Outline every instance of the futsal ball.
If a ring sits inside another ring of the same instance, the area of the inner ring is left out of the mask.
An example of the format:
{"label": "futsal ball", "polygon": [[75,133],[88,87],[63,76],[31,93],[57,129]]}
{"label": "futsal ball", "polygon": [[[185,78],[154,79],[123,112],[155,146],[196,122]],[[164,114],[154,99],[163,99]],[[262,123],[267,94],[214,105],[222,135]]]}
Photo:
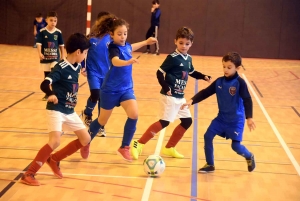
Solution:
{"label": "futsal ball", "polygon": [[155,177],[159,176],[164,172],[165,168],[165,163],[161,156],[157,155],[150,155],[144,160],[143,164],[145,173],[149,176],[151,177]]}

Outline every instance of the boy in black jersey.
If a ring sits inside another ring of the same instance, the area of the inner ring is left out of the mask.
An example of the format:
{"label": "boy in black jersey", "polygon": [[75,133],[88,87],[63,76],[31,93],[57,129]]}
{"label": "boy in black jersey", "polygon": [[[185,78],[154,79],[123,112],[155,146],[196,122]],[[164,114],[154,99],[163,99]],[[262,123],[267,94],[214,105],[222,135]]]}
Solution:
{"label": "boy in black jersey", "polygon": [[167,126],[177,118],[181,119],[181,122],[174,130],[168,142],[162,151],[163,154],[177,158],[184,158],[184,156],[176,151],[175,147],[183,136],[187,129],[191,126],[192,122],[191,114],[189,109],[180,110],[181,105],[186,102],[184,96],[184,92],[188,79],[188,75],[196,79],[202,79],[209,82],[211,77],[194,70],[191,56],[187,54],[188,51],[192,44],[194,37],[192,30],[186,27],[182,27],[177,32],[175,41],[176,49],[173,53],[169,54],[157,72],[158,81],[162,88],[160,92],[161,94],[161,116],[160,120],[154,123],[150,126],[139,140],[134,140],[131,146],[131,152],[134,159],[138,159],[138,157],[141,153],[143,147],[154,135]]}
{"label": "boy in black jersey", "polygon": [[[45,79],[41,84],[41,89],[48,97],[47,107],[48,121],[49,141],[39,151],[28,169],[22,177],[21,182],[33,186],[39,186],[40,184],[34,177],[36,173],[42,166],[46,162],[50,167],[55,176],[59,178],[63,178],[59,165],[60,161],[74,153],[82,147],[86,145],[90,142],[91,138],[79,116],[74,111],[77,102],[78,84],[78,79],[81,68],[80,62],[86,57],[88,49],[90,46],[89,40],[84,35],[79,33],[75,33],[70,36],[66,44],[67,58],[60,61],[55,65],[53,70]],[[71,142],[63,148],[53,154],[51,154],[60,144],[61,133],[62,127],[74,132],[77,136],[79,138]],[[52,89],[51,91],[50,84],[52,84]]]}

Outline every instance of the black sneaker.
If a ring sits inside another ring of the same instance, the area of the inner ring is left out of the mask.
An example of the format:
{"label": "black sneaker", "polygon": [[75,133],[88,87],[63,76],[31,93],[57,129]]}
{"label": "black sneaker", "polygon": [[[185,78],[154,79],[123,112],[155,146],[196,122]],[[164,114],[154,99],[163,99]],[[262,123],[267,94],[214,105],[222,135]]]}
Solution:
{"label": "black sneaker", "polygon": [[247,165],[248,167],[248,171],[251,172],[255,169],[256,166],[255,163],[254,155],[251,153],[251,157],[250,158],[246,158]]}
{"label": "black sneaker", "polygon": [[215,166],[211,165],[205,164],[203,167],[198,170],[198,173],[210,173],[214,172],[215,168]]}
{"label": "black sneaker", "polygon": [[92,122],[92,116],[89,116],[84,113],[84,110],[82,110],[82,119],[84,123],[88,128]]}

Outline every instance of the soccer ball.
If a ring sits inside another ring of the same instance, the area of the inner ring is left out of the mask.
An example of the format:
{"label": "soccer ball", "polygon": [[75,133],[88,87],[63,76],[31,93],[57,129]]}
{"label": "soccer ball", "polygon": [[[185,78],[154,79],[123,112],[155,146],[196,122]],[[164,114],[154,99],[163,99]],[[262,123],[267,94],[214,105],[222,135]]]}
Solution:
{"label": "soccer ball", "polygon": [[149,176],[154,177],[160,176],[164,171],[165,169],[165,163],[161,156],[157,155],[150,155],[144,160],[143,164],[145,173]]}

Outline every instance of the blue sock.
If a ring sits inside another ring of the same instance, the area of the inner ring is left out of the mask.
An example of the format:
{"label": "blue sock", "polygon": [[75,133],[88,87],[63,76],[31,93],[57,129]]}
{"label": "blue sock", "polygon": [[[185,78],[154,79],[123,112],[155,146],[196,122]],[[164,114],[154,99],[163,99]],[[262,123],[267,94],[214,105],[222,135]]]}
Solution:
{"label": "blue sock", "polygon": [[214,156],[213,151],[214,153],[213,146],[213,140],[216,134],[213,134],[215,133],[209,131],[208,129],[204,136],[204,145],[206,161],[208,165],[214,165]]}
{"label": "blue sock", "polygon": [[98,118],[100,115],[100,106],[101,108],[100,103],[100,98],[98,101]]}
{"label": "blue sock", "polygon": [[86,114],[88,116],[92,116],[92,113],[96,104],[97,104],[97,102],[95,103],[90,100],[90,98],[88,98],[85,110],[84,109],[84,114]]}
{"label": "blue sock", "polygon": [[100,125],[98,121],[98,118],[97,118],[90,124],[89,131],[89,132],[91,136],[91,142],[92,140],[96,135],[99,131],[101,127],[102,128],[104,127]]}
{"label": "blue sock", "polygon": [[236,141],[234,140],[233,139],[232,144],[231,146],[234,151],[238,154],[246,158],[247,159],[251,158],[251,153],[249,152],[245,146],[240,144],[240,141]]}
{"label": "blue sock", "polygon": [[125,124],[124,128],[124,132],[123,136],[122,145],[121,147],[124,148],[125,146],[129,146],[134,134],[136,130],[137,119],[134,119],[128,118]]}

